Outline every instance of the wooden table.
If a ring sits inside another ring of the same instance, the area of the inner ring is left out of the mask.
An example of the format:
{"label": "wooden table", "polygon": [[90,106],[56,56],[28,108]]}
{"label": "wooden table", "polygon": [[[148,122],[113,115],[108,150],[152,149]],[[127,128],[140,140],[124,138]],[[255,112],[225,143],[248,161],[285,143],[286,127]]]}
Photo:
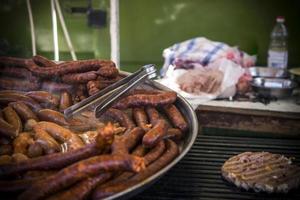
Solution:
{"label": "wooden table", "polygon": [[290,99],[288,100],[278,100],[267,105],[257,102],[245,102],[218,100],[214,100],[197,105],[196,112],[198,119],[200,128],[218,128],[230,130],[249,131],[258,133],[270,133],[280,137],[300,137],[300,105],[295,104],[295,99]]}

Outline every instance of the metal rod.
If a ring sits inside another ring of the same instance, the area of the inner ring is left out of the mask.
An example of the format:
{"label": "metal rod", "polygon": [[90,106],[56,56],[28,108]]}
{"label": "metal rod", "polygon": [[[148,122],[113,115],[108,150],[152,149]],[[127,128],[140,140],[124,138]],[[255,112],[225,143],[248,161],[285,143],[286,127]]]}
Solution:
{"label": "metal rod", "polygon": [[57,18],[55,9],[55,5],[54,0],[50,0],[51,4],[51,8],[52,22],[53,37],[54,47],[54,59],[55,61],[59,61],[59,52],[58,39],[57,22]]}
{"label": "metal rod", "polygon": [[111,60],[115,62],[117,67],[120,68],[120,54],[119,29],[119,0],[110,0],[110,30],[111,48]]}
{"label": "metal rod", "polygon": [[70,37],[68,30],[66,26],[65,22],[61,9],[59,2],[59,0],[53,0],[55,1],[56,9],[58,15],[62,28],[67,44],[70,51],[70,52],[72,59],[76,61],[77,59],[77,57],[71,40]]}
{"label": "metal rod", "polygon": [[34,25],[32,12],[30,0],[26,0],[27,7],[28,11],[30,26],[31,35],[32,49],[32,53],[34,57],[36,54],[36,45],[35,30]]}

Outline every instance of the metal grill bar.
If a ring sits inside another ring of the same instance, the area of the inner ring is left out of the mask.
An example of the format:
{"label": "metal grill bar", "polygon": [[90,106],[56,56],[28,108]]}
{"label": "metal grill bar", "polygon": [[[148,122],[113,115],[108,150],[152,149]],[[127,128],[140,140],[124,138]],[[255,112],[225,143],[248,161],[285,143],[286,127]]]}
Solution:
{"label": "metal grill bar", "polygon": [[300,140],[289,140],[262,138],[229,137],[221,136],[199,135],[194,145],[186,157],[165,175],[162,179],[155,183],[152,187],[135,197],[134,199],[141,199],[145,200],[150,199],[168,200],[179,199],[189,199],[220,200],[222,199],[227,200],[239,199],[237,200],[258,199],[274,200],[279,199],[300,199],[300,191],[294,190],[287,194],[276,194],[256,193],[252,191],[247,191],[239,189],[222,179],[220,172],[221,167],[228,158],[234,155],[247,151],[266,151],[274,153],[278,153],[295,158],[294,163],[300,165]]}

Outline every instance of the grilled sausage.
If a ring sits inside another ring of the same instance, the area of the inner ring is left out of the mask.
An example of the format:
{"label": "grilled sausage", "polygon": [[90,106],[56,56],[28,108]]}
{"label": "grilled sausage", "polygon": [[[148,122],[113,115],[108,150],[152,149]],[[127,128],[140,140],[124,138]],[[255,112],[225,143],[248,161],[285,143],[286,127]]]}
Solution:
{"label": "grilled sausage", "polygon": [[106,66],[99,68],[97,72],[97,74],[103,77],[112,78],[114,78],[118,76],[119,74],[119,72],[117,68],[115,67]]}
{"label": "grilled sausage", "polygon": [[36,121],[38,121],[38,118],[37,117],[31,109],[24,103],[20,101],[16,101],[18,102],[13,102],[9,103],[9,107],[10,105],[18,114],[21,118],[22,120],[26,122],[27,120],[32,119]]}
{"label": "grilled sausage", "polygon": [[84,180],[71,187],[66,190],[53,195],[46,199],[49,200],[67,200],[65,199],[74,200],[78,200],[87,199],[87,198],[91,192],[97,185],[102,183],[108,180],[112,175],[112,173],[105,173],[92,177],[91,177]]}
{"label": "grilled sausage", "polygon": [[140,141],[144,134],[144,132],[140,127],[136,127],[129,131],[126,131],[123,135],[119,136],[115,136],[114,141],[112,144],[112,154],[117,154],[121,155],[128,154],[131,149]]}
{"label": "grilled sausage", "polygon": [[125,109],[131,107],[151,106],[157,107],[155,106],[161,106],[175,102],[177,96],[175,92],[163,92],[165,93],[153,94],[141,94],[131,95],[124,98],[117,102],[113,107],[116,108],[121,109]]}
{"label": "grilled sausage", "polygon": [[169,128],[167,131],[166,136],[165,134],[164,139],[169,138],[167,139],[172,139],[172,140],[177,142],[181,140],[183,136],[183,134],[181,130],[176,128]]}
{"label": "grilled sausage", "polygon": [[32,179],[28,179],[22,180],[24,179],[19,180],[15,180],[5,181],[4,180],[0,181],[0,192],[19,192],[23,191],[27,189],[34,183],[39,180],[43,179],[43,177],[37,177]]}
{"label": "grilled sausage", "polygon": [[49,109],[41,109],[37,114],[39,119],[42,121],[46,121],[53,122],[59,125],[65,126],[69,125],[69,124],[65,118],[63,114],[57,111]]}
{"label": "grilled sausage", "polygon": [[82,73],[66,74],[62,76],[62,81],[66,83],[72,83],[70,84],[78,83],[76,84],[81,83],[87,83],[88,81],[95,80],[97,77],[97,75],[95,71],[90,71]]}
{"label": "grilled sausage", "polygon": [[40,67],[32,65],[26,67],[32,72],[32,73],[40,77],[55,77],[71,73],[80,73],[90,71],[95,71],[104,66],[114,66],[114,63],[110,61],[102,60],[87,60],[83,61],[69,62],[56,65],[58,66],[44,67]]}
{"label": "grilled sausage", "polygon": [[167,148],[165,152],[155,161],[146,168],[146,169],[135,175],[132,178],[121,183],[116,184],[106,187],[103,188],[99,187],[95,188],[94,193],[93,191],[92,198],[95,199],[101,199],[110,196],[128,188],[142,181],[166,166],[167,165],[178,155],[179,151],[178,146],[174,142],[170,140],[166,140],[166,144]]}
{"label": "grilled sausage", "polygon": [[29,145],[34,143],[32,136],[28,132],[25,132],[21,133],[14,139],[13,144],[14,153],[21,153],[25,155],[27,155],[27,150],[29,146]]}
{"label": "grilled sausage", "polygon": [[109,108],[104,114],[105,117],[113,118],[112,119],[117,121],[120,125],[124,127],[128,130],[129,130],[135,127],[135,125],[134,123],[129,117],[126,113],[120,110],[112,108]]}
{"label": "grilled sausage", "polygon": [[161,117],[159,113],[156,108],[149,106],[145,108],[146,112],[151,124],[152,124],[152,126],[157,123],[158,120],[162,118]]}
{"label": "grilled sausage", "polygon": [[59,110],[62,112],[67,108],[73,105],[72,98],[70,93],[66,91],[63,91],[61,94],[60,99]]}
{"label": "grilled sausage", "polygon": [[31,98],[25,95],[19,93],[13,92],[8,92],[6,93],[0,93],[0,103],[5,104],[7,104],[11,102],[15,102],[20,101],[27,105],[28,106],[34,111],[37,111],[41,109],[40,105],[34,100]]}
{"label": "grilled sausage", "polygon": [[15,90],[26,91],[37,90],[41,87],[40,86],[39,82],[30,80],[24,80],[15,78],[11,78],[5,77],[7,78],[1,78],[0,81],[0,88],[6,90]]}
{"label": "grilled sausage", "polygon": [[23,126],[20,118],[13,108],[9,106],[8,106],[3,109],[4,119],[16,129],[18,133],[22,131],[23,130]]}
{"label": "grilled sausage", "polygon": [[84,146],[84,144],[80,137],[68,129],[51,122],[47,122],[43,121],[44,122],[40,122],[34,127],[38,127],[48,132],[50,135],[61,143],[66,142],[69,150],[80,148]]}
{"label": "grilled sausage", "polygon": [[4,120],[0,118],[0,134],[6,137],[13,138],[15,138],[18,134],[18,132],[16,128],[15,128]]}
{"label": "grilled sausage", "polygon": [[1,155],[0,158],[0,167],[2,165],[11,164],[13,161],[11,156],[9,155]]}
{"label": "grilled sausage", "polygon": [[34,64],[32,60],[30,59],[19,58],[13,57],[6,57],[2,56],[4,57],[0,57],[0,65],[3,66],[22,67],[26,67],[26,66]]}
{"label": "grilled sausage", "polygon": [[19,153],[14,153],[12,156],[12,161],[16,163],[21,163],[19,162],[25,161],[29,159],[25,154]]}
{"label": "grilled sausage", "polygon": [[168,125],[165,120],[161,119],[157,121],[157,122],[153,127],[153,128],[148,131],[144,136],[142,142],[146,147],[152,147],[156,145],[159,141],[161,141],[166,134],[167,133]]}
{"label": "grilled sausage", "polygon": [[183,132],[187,131],[188,127],[188,125],[184,118],[180,112],[174,104],[170,104],[163,107],[163,109],[166,114],[174,126],[174,127],[178,128]]}
{"label": "grilled sausage", "polygon": [[79,181],[99,173],[99,171],[124,171],[122,170],[137,172],[141,171],[145,168],[144,163],[142,158],[137,157],[129,155],[101,155],[99,156],[95,156],[85,160],[80,161],[59,171],[59,172],[37,183],[32,185],[32,187],[27,190],[19,196],[19,200],[25,199],[29,199],[33,200],[42,198],[52,193],[56,192],[69,186]]}
{"label": "grilled sausage", "polygon": [[144,108],[133,108],[133,111],[132,109],[134,119],[137,125],[140,127],[146,132],[150,130],[152,125],[148,123],[147,115],[146,114],[144,110]]}
{"label": "grilled sausage", "polygon": [[56,63],[48,59],[47,58],[40,55],[36,55],[32,57],[33,62],[37,65],[41,67],[49,67],[56,66]]}
{"label": "grilled sausage", "polygon": [[28,96],[40,103],[42,103],[46,105],[47,106],[52,106],[57,107],[59,104],[59,98],[46,91],[32,91],[27,93],[26,92],[26,96]]}
{"label": "grilled sausage", "polygon": [[33,76],[31,72],[28,70],[24,68],[14,67],[1,67],[0,70],[0,75],[3,77],[11,77],[25,79],[33,82],[37,82],[40,80],[37,77]]}
{"label": "grilled sausage", "polygon": [[33,144],[29,145],[27,152],[27,155],[31,158],[38,157],[42,155],[43,155],[43,149],[41,145],[37,142],[35,141]]}
{"label": "grilled sausage", "polygon": [[0,155],[11,155],[13,153],[13,149],[11,144],[0,144]]}
{"label": "grilled sausage", "polygon": [[35,135],[34,136],[36,140],[36,143],[40,145],[46,154],[50,154],[52,153],[59,152],[61,149],[59,143],[52,137],[43,129],[39,126],[34,126]]}

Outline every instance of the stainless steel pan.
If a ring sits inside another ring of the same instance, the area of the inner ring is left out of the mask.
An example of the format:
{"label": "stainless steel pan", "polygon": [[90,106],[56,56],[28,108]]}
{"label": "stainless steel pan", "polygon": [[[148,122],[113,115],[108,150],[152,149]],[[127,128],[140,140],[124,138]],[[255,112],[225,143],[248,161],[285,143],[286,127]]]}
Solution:
{"label": "stainless steel pan", "polygon": [[[198,123],[196,115],[194,111],[190,105],[182,96],[178,95],[177,102],[176,100],[175,104],[180,110],[185,117],[189,125],[189,130],[186,134],[180,147],[181,151],[177,158],[171,162],[165,167],[145,180],[125,190],[105,199],[127,199],[141,192],[153,184],[161,177],[166,173],[184,157],[190,149],[195,141],[198,131]],[[154,81],[149,81],[141,87],[149,87],[163,90],[168,91],[170,89]],[[126,72],[122,72],[122,74],[126,75]]]}

